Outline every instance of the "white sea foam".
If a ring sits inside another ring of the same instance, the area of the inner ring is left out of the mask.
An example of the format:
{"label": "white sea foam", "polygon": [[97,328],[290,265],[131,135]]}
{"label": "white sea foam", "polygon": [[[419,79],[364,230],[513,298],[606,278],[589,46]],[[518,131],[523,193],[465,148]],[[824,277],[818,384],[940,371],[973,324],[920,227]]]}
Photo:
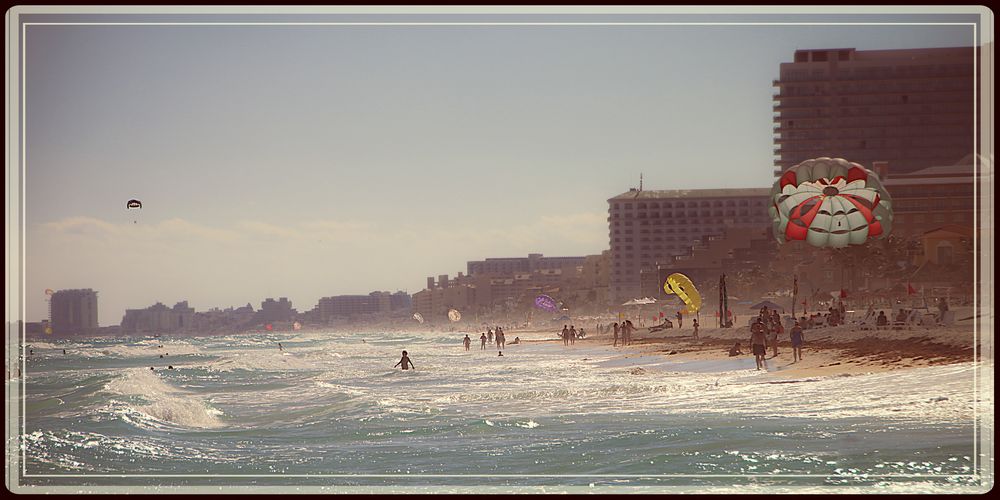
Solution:
{"label": "white sea foam", "polygon": [[151,370],[131,369],[124,375],[113,380],[106,385],[105,391],[122,396],[138,396],[146,403],[137,405],[112,400],[113,411],[129,421],[138,425],[162,422],[187,427],[212,428],[224,425],[219,418],[222,414],[220,410],[210,407],[207,403],[197,396],[175,388],[166,383],[159,374]]}

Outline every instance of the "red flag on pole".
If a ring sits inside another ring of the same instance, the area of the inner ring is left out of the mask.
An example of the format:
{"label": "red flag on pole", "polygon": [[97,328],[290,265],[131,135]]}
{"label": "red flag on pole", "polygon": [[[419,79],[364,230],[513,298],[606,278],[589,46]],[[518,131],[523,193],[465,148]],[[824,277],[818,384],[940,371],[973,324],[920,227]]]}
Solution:
{"label": "red flag on pole", "polygon": [[908,295],[912,295],[917,293],[917,290],[909,283],[907,283],[907,291]]}
{"label": "red flag on pole", "polygon": [[840,292],[840,298],[845,298],[847,297],[847,293],[845,289],[841,289]]}

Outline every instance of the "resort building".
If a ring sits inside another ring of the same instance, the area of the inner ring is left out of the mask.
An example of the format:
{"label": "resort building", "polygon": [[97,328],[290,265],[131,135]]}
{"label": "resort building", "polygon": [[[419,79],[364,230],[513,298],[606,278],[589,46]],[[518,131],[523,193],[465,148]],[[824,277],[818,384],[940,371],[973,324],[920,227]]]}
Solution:
{"label": "resort building", "polygon": [[977,79],[973,47],[859,51],[853,48],[794,51],[794,62],[780,64],[780,78],[772,83],[779,91],[774,95],[775,149],[775,177],[784,170],[807,159],[822,157],[841,157],[868,167],[878,160],[889,161],[896,173],[903,174],[938,165],[950,165],[974,151],[974,84]]}
{"label": "resort building", "polygon": [[610,285],[608,293],[611,304],[617,304],[638,297],[658,295],[660,273],[672,272],[669,267],[675,256],[686,254],[705,237],[722,235],[725,229],[745,227],[765,229],[770,227],[771,221],[768,211],[770,188],[746,188],[741,189],[665,190],[646,191],[634,189],[609,199]]}
{"label": "resort building", "polygon": [[142,309],[127,309],[121,323],[121,331],[125,333],[160,333],[171,332],[193,328],[195,323],[195,310],[189,306],[187,301],[181,301],[170,308],[159,302],[149,307]]}
{"label": "resort building", "polygon": [[574,269],[584,264],[585,257],[545,257],[541,254],[530,254],[526,257],[502,258],[489,258],[479,261],[471,261],[467,263],[467,272],[470,277],[483,274],[507,276],[517,273],[533,273],[537,271],[549,270]]}
{"label": "resort building", "polygon": [[94,333],[98,328],[98,313],[97,292],[91,289],[73,289],[71,290],[60,290],[53,293],[50,299],[50,316],[52,333],[56,335],[73,335]]}
{"label": "resort building", "polygon": [[401,310],[408,310],[411,306],[411,299],[409,294],[399,291],[394,294],[386,291],[375,291],[365,295],[344,295],[321,298],[317,307],[320,322],[326,322],[334,318],[345,318],[371,314],[386,313]]}
{"label": "resort building", "polygon": [[[954,165],[935,166],[908,173],[896,173],[893,163],[883,167],[881,175],[884,180],[884,185],[892,197],[894,216],[892,234],[900,237],[909,238],[919,237],[927,232],[943,226],[952,225],[964,226],[971,230],[974,224],[973,218],[976,207],[976,184],[981,178],[975,171],[974,161],[978,160],[980,173],[992,165],[984,165],[983,159],[969,154]],[[981,185],[978,194],[982,195]]]}
{"label": "resort building", "polygon": [[272,298],[267,299],[261,303],[261,307],[257,314],[260,321],[265,322],[290,322],[297,313],[292,307],[292,303],[285,297],[281,297],[277,302]]}

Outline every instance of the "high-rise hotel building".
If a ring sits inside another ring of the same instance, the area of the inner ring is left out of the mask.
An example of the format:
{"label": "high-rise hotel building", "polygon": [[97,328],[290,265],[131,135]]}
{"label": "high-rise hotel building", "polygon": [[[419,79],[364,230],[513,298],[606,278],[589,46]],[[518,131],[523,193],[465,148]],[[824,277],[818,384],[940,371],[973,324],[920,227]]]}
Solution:
{"label": "high-rise hotel building", "polygon": [[775,149],[775,176],[790,167],[807,159],[826,156],[844,158],[870,168],[875,161],[888,161],[895,174],[904,174],[931,167],[953,164],[974,151],[974,83],[978,78],[974,64],[975,50],[971,47],[889,50],[824,49],[795,51],[794,62],[780,64],[780,78],[772,83],[779,91],[774,95]]}
{"label": "high-rise hotel building", "polygon": [[70,290],[59,290],[52,294],[50,301],[50,314],[52,330],[55,335],[78,335],[92,333],[98,329],[98,315],[97,292],[91,289],[72,289]]}
{"label": "high-rise hotel building", "polygon": [[772,224],[768,211],[770,188],[747,188],[743,189],[649,190],[634,189],[609,199],[609,233],[611,257],[609,301],[617,305],[632,298],[657,295],[659,275],[680,270],[669,270],[672,257],[685,254],[704,237],[722,235],[727,227],[752,227],[766,229]]}

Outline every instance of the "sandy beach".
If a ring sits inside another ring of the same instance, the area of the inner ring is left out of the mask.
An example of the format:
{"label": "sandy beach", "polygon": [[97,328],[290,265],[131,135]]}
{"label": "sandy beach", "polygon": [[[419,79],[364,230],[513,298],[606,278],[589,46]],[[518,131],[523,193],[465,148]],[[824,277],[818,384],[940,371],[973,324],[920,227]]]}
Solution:
{"label": "sandy beach", "polygon": [[[778,342],[778,356],[774,357],[769,346],[766,361],[768,379],[783,380],[823,376],[854,375],[973,361],[973,346],[974,336],[972,320],[965,320],[951,326],[915,327],[898,329],[863,330],[851,324],[805,330],[802,361],[794,362],[788,332]],[[754,358],[749,352],[749,328],[745,326],[726,329],[718,328],[701,328],[697,339],[692,338],[693,329],[686,324],[684,328],[671,328],[651,334],[647,328],[638,328],[630,346],[620,347],[621,357],[641,364],[643,358],[651,356],[666,356],[674,362],[749,359],[752,368]],[[596,335],[588,333],[587,337],[577,341],[578,345],[612,344],[611,334]],[[528,330],[516,332],[529,337],[528,342],[562,342],[558,339],[539,339],[550,330]],[[732,358],[727,354],[736,341],[741,342],[744,355]]]}

